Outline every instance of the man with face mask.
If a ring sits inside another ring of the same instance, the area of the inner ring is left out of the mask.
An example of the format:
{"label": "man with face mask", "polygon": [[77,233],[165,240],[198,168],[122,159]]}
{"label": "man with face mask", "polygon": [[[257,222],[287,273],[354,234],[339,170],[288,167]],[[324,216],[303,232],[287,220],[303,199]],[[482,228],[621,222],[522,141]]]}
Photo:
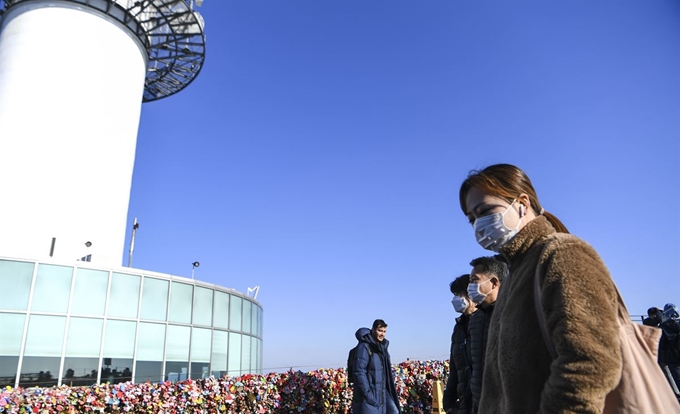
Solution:
{"label": "man with face mask", "polygon": [[469,327],[470,315],[476,311],[476,304],[468,298],[467,289],[470,278],[468,273],[455,279],[450,285],[450,290],[453,295],[452,305],[455,311],[461,314],[456,320],[451,339],[451,346],[449,364],[449,375],[443,399],[443,408],[447,414],[470,414],[472,409],[472,396],[470,392],[470,381],[472,369],[469,340],[470,340]]}
{"label": "man with face mask", "polygon": [[470,338],[470,349],[472,364],[472,373],[470,381],[470,388],[472,396],[472,413],[477,413],[482,390],[482,379],[484,368],[484,360],[490,320],[499,291],[501,283],[508,274],[508,267],[503,263],[492,257],[480,257],[473,260],[470,264],[473,268],[471,273],[467,291],[469,297],[477,306],[477,311],[471,315],[469,324]]}

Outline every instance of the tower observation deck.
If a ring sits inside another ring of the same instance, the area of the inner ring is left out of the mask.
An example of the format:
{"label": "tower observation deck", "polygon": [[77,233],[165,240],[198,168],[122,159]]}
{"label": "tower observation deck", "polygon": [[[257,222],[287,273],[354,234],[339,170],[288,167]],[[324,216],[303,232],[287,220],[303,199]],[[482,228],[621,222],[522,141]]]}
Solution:
{"label": "tower observation deck", "polygon": [[0,205],[0,256],[71,262],[89,256],[97,265],[110,266],[122,263],[126,224],[141,104],[173,95],[188,86],[199,74],[205,59],[204,20],[194,7],[203,2],[188,0],[0,0],[0,172],[3,201]]}

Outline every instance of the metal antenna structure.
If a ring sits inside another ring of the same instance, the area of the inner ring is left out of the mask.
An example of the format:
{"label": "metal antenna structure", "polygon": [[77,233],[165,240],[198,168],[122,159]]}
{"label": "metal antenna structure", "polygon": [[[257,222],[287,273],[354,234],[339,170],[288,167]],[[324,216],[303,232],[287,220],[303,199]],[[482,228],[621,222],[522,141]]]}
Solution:
{"label": "metal antenna structure", "polygon": [[102,14],[118,22],[140,41],[148,56],[148,61],[143,98],[144,102],[154,101],[174,94],[185,88],[197,77],[204,63],[205,51],[204,18],[193,8],[202,5],[203,1],[173,0],[47,0],[42,1],[30,0],[4,0],[4,7],[0,11],[3,15],[7,15],[16,7],[24,3],[43,3],[48,6],[54,3],[71,3],[75,6],[85,7]]}
{"label": "metal antenna structure", "polygon": [[[203,3],[198,0],[0,0],[0,154],[6,155],[0,165],[0,177],[22,177],[8,182],[3,190],[23,201],[5,208],[0,216],[0,252],[9,257],[32,257],[56,260],[72,260],[82,256],[82,242],[88,240],[98,247],[91,257],[93,263],[104,266],[119,266],[125,247],[125,232],[142,103],[158,100],[178,93],[196,79],[204,64],[206,48],[203,17],[194,9]],[[44,201],[46,197],[50,200],[49,214],[45,214]],[[56,250],[52,239],[59,241]]]}

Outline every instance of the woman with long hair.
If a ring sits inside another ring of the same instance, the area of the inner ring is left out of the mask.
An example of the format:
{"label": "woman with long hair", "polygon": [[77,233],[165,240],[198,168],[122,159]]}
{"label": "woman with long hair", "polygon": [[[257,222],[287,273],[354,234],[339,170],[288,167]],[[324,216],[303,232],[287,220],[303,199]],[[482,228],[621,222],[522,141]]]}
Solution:
{"label": "woman with long hair", "polygon": [[[617,319],[617,290],[604,263],[592,247],[575,236],[556,237],[556,233],[569,234],[563,222],[543,208],[528,176],[518,167],[507,164],[497,164],[469,174],[461,186],[459,195],[461,209],[473,226],[477,242],[484,248],[499,253],[510,268],[510,275],[502,285],[490,325],[479,414],[509,413],[602,413],[606,395],[619,384],[622,366]],[[540,303],[549,337],[557,355],[553,360],[541,331],[534,302],[534,280],[537,268],[541,268]]]}

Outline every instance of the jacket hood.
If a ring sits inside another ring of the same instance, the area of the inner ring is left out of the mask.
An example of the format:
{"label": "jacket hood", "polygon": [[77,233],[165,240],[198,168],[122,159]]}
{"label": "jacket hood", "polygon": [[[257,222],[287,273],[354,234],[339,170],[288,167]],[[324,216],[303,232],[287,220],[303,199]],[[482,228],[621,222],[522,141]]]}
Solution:
{"label": "jacket hood", "polygon": [[672,303],[667,303],[664,307],[664,314],[668,317],[675,319],[679,318],[678,308]]}
{"label": "jacket hood", "polygon": [[[376,345],[376,346],[380,345],[373,337],[371,334],[371,329],[363,327],[357,330],[355,334],[356,338],[359,342],[365,342]],[[389,344],[389,341],[385,338],[382,343],[386,348]]]}
{"label": "jacket hood", "polygon": [[371,336],[370,333],[371,332],[369,328],[362,327],[357,330],[355,334],[357,340],[361,342],[361,340],[362,342],[367,334],[370,339],[369,341],[371,342],[375,342]]}

